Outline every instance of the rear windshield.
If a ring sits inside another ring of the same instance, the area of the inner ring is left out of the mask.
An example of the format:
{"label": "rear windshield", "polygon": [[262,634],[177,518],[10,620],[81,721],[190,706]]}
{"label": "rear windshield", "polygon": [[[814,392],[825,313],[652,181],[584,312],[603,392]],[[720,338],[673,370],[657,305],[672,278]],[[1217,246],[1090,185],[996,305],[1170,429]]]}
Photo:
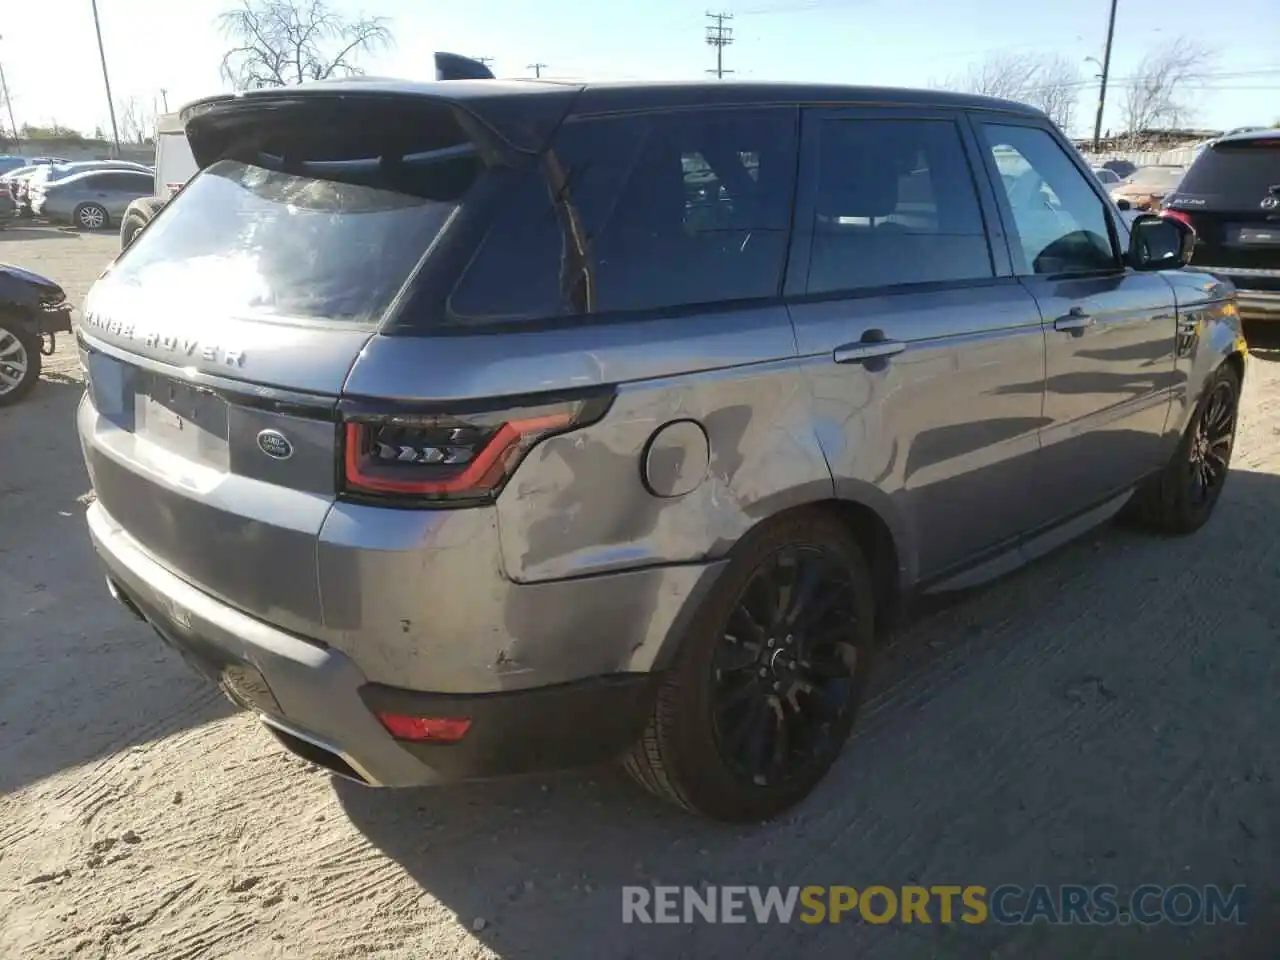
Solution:
{"label": "rear windshield", "polygon": [[1280,138],[1232,144],[1224,144],[1204,150],[1183,179],[1179,189],[1180,193],[1215,195],[1239,202],[1252,209],[1268,196],[1270,187],[1280,185]]}
{"label": "rear windshield", "polygon": [[111,280],[144,288],[149,296],[190,302],[221,315],[331,321],[358,325],[378,321],[487,164],[448,108],[432,101],[361,102],[320,98],[277,106],[272,100],[263,111],[235,110],[222,122],[201,132],[203,149],[217,157],[187,184],[125,252],[111,272]]}
{"label": "rear windshield", "polygon": [[353,164],[314,164],[336,169],[289,173],[235,160],[221,160],[197,175],[125,252],[112,272],[113,280],[143,286],[161,298],[169,291],[178,299],[198,298],[203,305],[229,315],[287,317],[365,323],[375,321],[390,303],[456,205],[462,190],[451,186],[445,199],[429,198],[350,181],[359,168]]}

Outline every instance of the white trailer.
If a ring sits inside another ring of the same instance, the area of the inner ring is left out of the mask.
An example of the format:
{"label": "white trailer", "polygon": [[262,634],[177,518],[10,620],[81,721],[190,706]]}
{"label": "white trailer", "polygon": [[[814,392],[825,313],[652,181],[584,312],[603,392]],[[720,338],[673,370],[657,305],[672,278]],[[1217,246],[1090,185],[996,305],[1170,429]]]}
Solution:
{"label": "white trailer", "polygon": [[136,236],[176,192],[199,170],[188,141],[178,112],[157,117],[155,140],[156,151],[154,196],[135,200],[127,209],[122,219],[120,235],[122,249],[128,246]]}

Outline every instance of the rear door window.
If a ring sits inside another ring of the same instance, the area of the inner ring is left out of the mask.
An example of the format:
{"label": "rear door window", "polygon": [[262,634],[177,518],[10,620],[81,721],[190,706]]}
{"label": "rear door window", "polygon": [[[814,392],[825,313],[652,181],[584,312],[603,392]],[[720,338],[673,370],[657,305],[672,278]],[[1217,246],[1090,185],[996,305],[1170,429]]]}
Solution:
{"label": "rear door window", "polygon": [[867,119],[825,119],[818,130],[818,176],[807,292],[825,293],[885,286],[991,278],[994,272],[975,185],[956,123],[948,120]]}
{"label": "rear door window", "polygon": [[455,324],[478,324],[582,314],[648,311],[770,298],[779,293],[787,248],[795,176],[797,111],[785,108],[601,119],[566,123],[537,168],[510,195],[448,301],[447,320]]}
{"label": "rear door window", "polygon": [[1262,205],[1272,194],[1271,187],[1280,188],[1280,137],[1221,144],[1205,149],[1189,169],[1178,187],[1178,194],[1216,198],[1221,205],[1241,210],[1263,209]]}

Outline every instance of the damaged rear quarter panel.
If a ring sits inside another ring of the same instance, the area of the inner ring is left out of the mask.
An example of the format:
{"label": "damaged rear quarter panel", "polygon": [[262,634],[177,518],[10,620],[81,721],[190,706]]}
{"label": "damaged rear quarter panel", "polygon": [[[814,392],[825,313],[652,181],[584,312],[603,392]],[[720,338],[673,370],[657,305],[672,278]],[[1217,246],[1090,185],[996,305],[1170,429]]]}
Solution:
{"label": "damaged rear quarter panel", "polygon": [[[694,562],[721,557],[752,526],[780,510],[832,496],[832,479],[812,426],[810,393],[793,357],[760,363],[621,385],[611,411],[596,425],[544,441],[532,450],[498,501],[499,527],[505,573],[520,583],[582,576],[631,567]],[[657,497],[645,484],[643,464],[649,440],[665,425],[682,419],[697,422],[706,434],[709,450],[708,466],[700,484],[683,496]]]}

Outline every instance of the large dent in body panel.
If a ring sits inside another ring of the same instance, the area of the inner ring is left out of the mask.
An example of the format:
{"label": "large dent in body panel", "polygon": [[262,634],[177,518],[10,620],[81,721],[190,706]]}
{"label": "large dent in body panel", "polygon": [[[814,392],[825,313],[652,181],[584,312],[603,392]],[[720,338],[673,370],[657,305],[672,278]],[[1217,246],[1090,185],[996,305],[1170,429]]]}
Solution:
{"label": "large dent in body panel", "polygon": [[[623,386],[605,419],[590,427],[544,441],[531,451],[497,502],[504,571],[517,582],[537,582],[655,564],[686,563],[719,557],[759,520],[788,507],[832,496],[831,475],[813,432],[809,395],[792,359]],[[642,475],[642,461],[650,438],[665,425],[684,418],[698,422],[707,434],[710,455],[706,477],[694,490],[680,497],[661,498],[648,491]]]}
{"label": "large dent in body panel", "polygon": [[692,565],[626,571],[611,575],[533,585],[514,584],[500,572],[495,517],[493,510],[397,511],[339,503],[333,509],[322,533],[318,562],[329,643],[351,657],[371,681],[412,689],[445,693],[478,693],[527,688],[653,667],[715,571],[713,566]]}

